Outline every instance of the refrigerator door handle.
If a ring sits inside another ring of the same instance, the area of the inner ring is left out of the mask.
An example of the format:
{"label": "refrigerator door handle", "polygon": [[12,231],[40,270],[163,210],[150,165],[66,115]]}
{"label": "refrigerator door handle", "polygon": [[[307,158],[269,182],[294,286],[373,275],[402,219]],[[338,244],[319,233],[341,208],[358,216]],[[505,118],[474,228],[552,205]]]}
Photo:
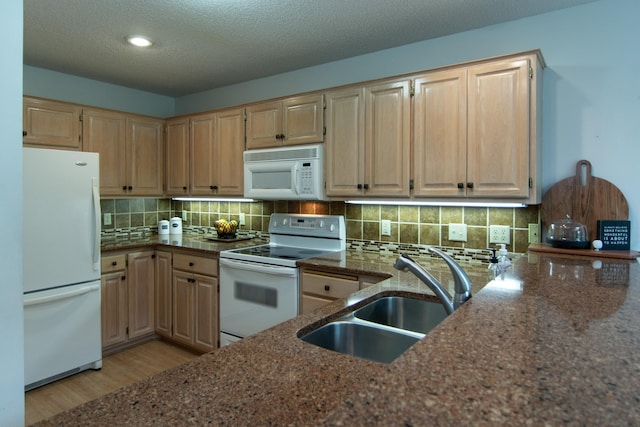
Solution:
{"label": "refrigerator door handle", "polygon": [[100,192],[99,187],[98,178],[94,177],[92,179],[92,191],[94,207],[94,214],[95,234],[94,238],[93,261],[93,267],[94,271],[100,271],[100,245],[101,241],[100,237],[101,231],[100,204]]}
{"label": "refrigerator door handle", "polygon": [[24,307],[26,307],[48,303],[60,300],[67,299],[77,296],[83,295],[100,289],[100,285],[91,285],[79,289],[64,293],[29,299],[24,299]]}

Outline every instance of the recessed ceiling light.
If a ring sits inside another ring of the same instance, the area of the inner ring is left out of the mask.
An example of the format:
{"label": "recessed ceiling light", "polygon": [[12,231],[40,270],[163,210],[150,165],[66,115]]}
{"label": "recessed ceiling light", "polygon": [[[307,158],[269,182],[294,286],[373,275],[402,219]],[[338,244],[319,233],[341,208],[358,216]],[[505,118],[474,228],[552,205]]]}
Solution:
{"label": "recessed ceiling light", "polygon": [[135,35],[133,35],[126,38],[128,42],[132,45],[139,47],[148,47],[152,45],[153,45],[153,41],[143,36]]}

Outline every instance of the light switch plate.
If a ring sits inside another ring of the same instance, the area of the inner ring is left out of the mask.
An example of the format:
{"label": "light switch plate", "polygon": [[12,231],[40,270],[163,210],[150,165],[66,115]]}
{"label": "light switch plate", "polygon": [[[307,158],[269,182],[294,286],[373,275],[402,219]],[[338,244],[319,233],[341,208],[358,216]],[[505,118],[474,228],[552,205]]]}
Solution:
{"label": "light switch plate", "polygon": [[381,220],[381,235],[384,236],[391,236],[391,221],[389,220]]}
{"label": "light switch plate", "polygon": [[240,226],[244,226],[246,224],[245,221],[245,214],[243,213],[239,213],[239,224]]}
{"label": "light switch plate", "polygon": [[528,242],[531,243],[539,243],[540,241],[539,226],[537,223],[532,223],[528,224]]}
{"label": "light switch plate", "polygon": [[467,224],[449,224],[449,241],[458,241],[467,242]]}
{"label": "light switch plate", "polygon": [[112,223],[112,218],[111,213],[104,213],[103,216],[103,222],[105,226],[111,225]]}

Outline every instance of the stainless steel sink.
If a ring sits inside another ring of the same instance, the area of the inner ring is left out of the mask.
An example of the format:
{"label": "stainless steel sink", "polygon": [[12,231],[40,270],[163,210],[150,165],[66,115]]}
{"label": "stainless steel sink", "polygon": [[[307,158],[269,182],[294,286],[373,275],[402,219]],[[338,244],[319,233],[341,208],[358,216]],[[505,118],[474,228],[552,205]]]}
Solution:
{"label": "stainless steel sink", "polygon": [[328,349],[360,358],[381,363],[390,363],[422,337],[418,335],[410,335],[374,325],[369,325],[351,320],[340,320],[325,325],[301,337],[303,341]]}
{"label": "stainless steel sink", "polygon": [[391,296],[378,299],[359,309],[354,312],[355,317],[361,319],[406,330],[417,332],[425,334],[439,324],[447,315],[446,311],[440,302],[419,299],[401,296]]}
{"label": "stainless steel sink", "polygon": [[356,357],[382,363],[390,363],[403,353],[416,342],[421,339],[447,316],[447,312],[440,302],[431,301],[403,296],[385,296],[367,304],[362,307],[351,312],[300,337],[304,341],[331,350]]}

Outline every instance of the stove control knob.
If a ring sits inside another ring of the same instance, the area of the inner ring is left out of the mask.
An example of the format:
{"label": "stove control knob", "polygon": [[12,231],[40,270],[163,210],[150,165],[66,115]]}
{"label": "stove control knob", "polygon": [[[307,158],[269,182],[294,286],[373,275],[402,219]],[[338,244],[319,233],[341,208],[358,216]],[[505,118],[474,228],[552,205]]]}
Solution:
{"label": "stove control knob", "polygon": [[287,218],[284,218],[282,221],[283,226],[287,226],[288,221]]}
{"label": "stove control knob", "polygon": [[329,229],[330,229],[331,232],[334,232],[336,229],[335,224],[331,224]]}
{"label": "stove control knob", "polygon": [[319,228],[323,228],[325,227],[325,223],[322,219],[319,224]]}

